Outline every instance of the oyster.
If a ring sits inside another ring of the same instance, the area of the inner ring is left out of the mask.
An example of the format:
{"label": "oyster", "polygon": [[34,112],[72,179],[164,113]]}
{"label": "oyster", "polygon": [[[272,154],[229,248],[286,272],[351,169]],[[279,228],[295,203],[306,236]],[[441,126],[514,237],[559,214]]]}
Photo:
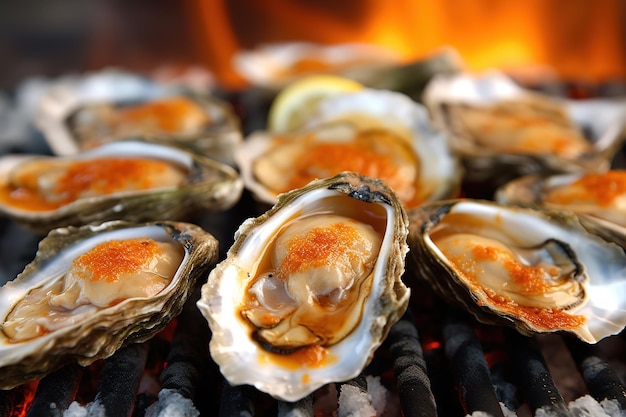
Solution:
{"label": "oyster", "polygon": [[158,332],[171,320],[178,315],[198,279],[217,261],[218,243],[212,236],[195,225],[168,221],[142,224],[115,221],[97,225],[54,229],[40,243],[36,257],[17,278],[0,288],[0,388],[6,389],[43,376],[66,363],[77,362],[84,366],[111,355],[122,346],[147,340]]}
{"label": "oyster", "polygon": [[468,180],[477,182],[492,181],[498,186],[511,179],[525,174],[538,173],[546,174],[579,172],[587,170],[599,172],[607,170],[614,155],[624,140],[624,122],[626,114],[626,101],[612,100],[561,100],[520,88],[511,80],[495,71],[474,77],[466,74],[436,77],[429,83],[423,95],[423,101],[431,112],[435,125],[451,132],[452,146],[460,155],[466,167]]}
{"label": "oyster", "polygon": [[351,171],[384,180],[397,194],[407,209],[427,201],[455,197],[459,190],[462,174],[457,158],[450,151],[444,134],[430,126],[426,109],[403,94],[383,90],[365,89],[357,92],[331,95],[320,102],[315,116],[300,130],[281,134],[261,131],[252,134],[235,149],[235,158],[245,184],[254,194],[258,200],[271,204],[275,203],[278,194],[300,187],[317,178],[326,178],[343,171]]}
{"label": "oyster", "polygon": [[228,208],[237,202],[241,194],[243,185],[236,171],[228,166],[198,155],[166,146],[141,142],[114,142],[77,155],[61,157],[12,155],[0,159],[0,213],[37,232],[46,233],[53,228],[71,225],[79,225],[117,219],[140,222],[162,219],[181,220],[200,210],[218,211]]}
{"label": "oyster", "polygon": [[216,97],[206,94],[195,93],[182,87],[162,85],[150,80],[119,73],[98,73],[87,76],[71,85],[61,85],[52,88],[41,100],[36,121],[53,152],[58,155],[72,155],[116,140],[144,140],[149,142],[179,147],[211,158],[233,166],[232,153],[235,144],[242,140],[240,121],[229,104]]}
{"label": "oyster", "polygon": [[407,263],[407,271],[417,279],[429,284],[444,300],[461,305],[482,322],[512,326],[524,334],[564,331],[572,333],[585,342],[595,343],[607,336],[619,333],[626,325],[626,301],[623,296],[626,286],[626,255],[622,248],[587,231],[573,212],[564,210],[538,210],[508,206],[482,200],[453,200],[428,204],[408,212],[410,222],[409,243],[411,250]]}
{"label": "oyster", "polygon": [[584,214],[594,216],[626,227],[626,170],[610,170],[603,173],[582,173],[546,176],[530,175],[512,181],[497,190],[495,197],[499,202],[531,207],[542,207],[568,209]]}
{"label": "oyster", "polygon": [[236,233],[236,239],[227,256],[210,274],[198,304],[213,333],[210,348],[212,357],[219,365],[222,373],[232,385],[250,384],[277,398],[292,402],[304,397],[326,383],[346,380],[358,375],[369,361],[393,324],[406,310],[410,293],[401,280],[406,252],[406,214],[393,192],[382,181],[347,172],[328,179],[317,180],[304,187],[281,195],[277,204],[259,218],[246,220]]}
{"label": "oyster", "polygon": [[309,75],[323,73],[331,73],[349,77],[357,80],[380,68],[385,68],[399,63],[399,58],[389,50],[374,45],[354,43],[327,46],[306,42],[289,42],[263,45],[254,50],[242,51],[235,55],[233,62],[234,68],[249,84],[273,90],[278,90],[298,78]]}

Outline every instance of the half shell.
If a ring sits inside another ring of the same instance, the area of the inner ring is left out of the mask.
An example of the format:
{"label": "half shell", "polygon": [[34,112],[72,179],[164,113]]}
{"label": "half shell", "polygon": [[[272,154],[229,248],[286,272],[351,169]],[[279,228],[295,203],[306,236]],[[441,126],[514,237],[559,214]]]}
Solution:
{"label": "half shell", "polygon": [[454,200],[426,205],[409,212],[410,227],[409,242],[411,248],[407,269],[415,278],[430,285],[445,301],[462,306],[482,322],[512,326],[524,334],[564,331],[572,333],[586,342],[595,343],[607,336],[619,333],[626,325],[626,254],[622,248],[601,238],[582,227],[579,219],[572,211],[526,209],[478,200]]}
{"label": "half shell", "polygon": [[[139,222],[163,219],[182,220],[200,210],[215,211],[227,209],[237,202],[244,187],[236,171],[230,167],[202,156],[171,147],[141,142],[114,142],[77,155],[60,157],[26,155],[8,156],[0,159],[0,213],[37,232],[46,233],[53,228],[71,225],[80,225],[118,219]],[[78,166],[92,170],[101,165],[100,172],[107,172],[106,177],[111,179],[111,184],[126,186],[131,177],[125,168],[117,170],[113,167],[111,158],[118,160],[127,158],[161,163],[172,168],[180,179],[166,186],[161,176],[152,180],[143,172],[131,181],[148,182],[147,188],[108,189],[109,183],[99,189],[103,176],[94,177],[70,175],[68,169]],[[21,196],[25,190],[36,195],[61,202],[61,206],[53,205],[22,204]],[[64,178],[71,183],[70,191],[86,190],[66,201],[57,193]],[[15,192],[21,193],[16,200]]]}
{"label": "half shell", "polygon": [[623,141],[626,116],[626,100],[571,100],[559,99],[521,88],[511,80],[498,72],[493,71],[479,75],[461,74],[435,77],[428,85],[423,95],[423,101],[431,112],[435,124],[451,132],[452,146],[460,155],[467,169],[467,180],[479,182],[483,181],[496,182],[496,186],[518,176],[534,173],[568,173],[588,170],[598,172],[607,170],[614,155]]}
{"label": "half shell", "polygon": [[[218,243],[211,235],[194,225],[177,222],[164,222],[141,224],[116,221],[91,226],[73,227],[52,230],[40,243],[36,257],[17,278],[0,288],[0,388],[6,389],[40,377],[67,363],[76,362],[85,366],[99,359],[108,357],[123,346],[148,340],[179,314],[185,301],[200,277],[217,261]],[[133,243],[150,251],[153,247],[168,247],[167,252],[158,248],[155,257],[160,262],[157,276],[147,273],[152,267],[143,266],[140,273],[129,267],[141,258]],[[134,255],[123,257],[125,247]]]}
{"label": "half shell", "polygon": [[233,62],[235,70],[251,85],[274,90],[278,90],[297,79],[307,75],[323,73],[332,73],[360,80],[371,72],[381,68],[385,68],[399,63],[399,57],[387,49],[369,44],[361,44],[355,43],[329,46],[306,42],[289,42],[263,45],[254,50],[242,51],[235,55]]}
{"label": "half shell", "polygon": [[603,173],[582,173],[548,176],[530,175],[514,180],[497,190],[495,197],[499,202],[530,207],[542,207],[566,209],[572,210],[578,213],[589,215],[626,227],[626,170],[611,170]]}
{"label": "half shell", "polygon": [[350,379],[362,371],[386,336],[391,326],[406,310],[410,293],[401,280],[406,252],[406,214],[392,191],[381,181],[351,173],[342,173],[332,178],[315,181],[304,187],[281,195],[277,204],[262,216],[246,220],[236,233],[236,239],[227,256],[211,273],[205,285],[198,306],[208,321],[213,334],[210,345],[211,355],[231,385],[250,384],[275,397],[289,401],[301,399],[326,383]]}
{"label": "half shell", "polygon": [[332,95],[319,102],[316,113],[302,130],[283,134],[263,131],[255,132],[239,145],[234,154],[245,184],[261,202],[274,204],[279,193],[304,186],[308,182],[317,178],[327,178],[343,171],[351,171],[383,180],[394,189],[407,209],[418,204],[439,199],[455,197],[459,191],[462,173],[458,160],[450,149],[444,133],[431,127],[426,109],[403,94],[384,90],[366,89],[358,92]]}
{"label": "half shell", "polygon": [[235,144],[242,140],[240,121],[229,104],[208,94],[201,94],[183,86],[163,84],[137,75],[114,71],[104,71],[87,75],[71,82],[61,83],[52,87],[42,98],[38,110],[36,122],[53,152],[57,155],[72,155],[112,141],[123,140],[143,140],[164,145],[180,147],[233,166],[232,153]]}

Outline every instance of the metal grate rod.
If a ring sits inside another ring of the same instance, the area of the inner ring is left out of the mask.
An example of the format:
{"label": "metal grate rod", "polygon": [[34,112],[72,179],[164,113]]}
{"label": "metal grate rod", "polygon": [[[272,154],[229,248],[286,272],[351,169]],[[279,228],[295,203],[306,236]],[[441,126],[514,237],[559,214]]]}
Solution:
{"label": "metal grate rod", "polygon": [[425,417],[437,415],[437,408],[430,384],[422,349],[415,326],[405,318],[396,323],[390,330],[388,337],[390,345],[389,349],[393,359],[393,364],[398,386],[400,403],[404,417]]}
{"label": "metal grate rod", "polygon": [[532,339],[524,336],[514,330],[507,329],[506,336],[507,348],[511,356],[511,361],[516,367],[516,373],[520,380],[520,385],[525,388],[528,404],[534,414],[539,408],[549,412],[556,417],[565,416],[569,415],[568,409],[552,378],[542,355],[538,347],[534,344]]}
{"label": "metal grate rod", "polygon": [[61,417],[64,411],[69,407],[75,396],[78,389],[83,372],[83,368],[76,364],[70,364],[46,376],[39,382],[33,403],[28,412],[27,417]]}
{"label": "metal grate rod", "polygon": [[446,354],[450,361],[459,384],[459,394],[467,413],[471,414],[476,411],[482,411],[490,414],[494,417],[504,417],[502,409],[496,396],[489,369],[484,357],[484,352],[471,327],[461,316],[452,312],[448,312],[443,322],[443,331]]}

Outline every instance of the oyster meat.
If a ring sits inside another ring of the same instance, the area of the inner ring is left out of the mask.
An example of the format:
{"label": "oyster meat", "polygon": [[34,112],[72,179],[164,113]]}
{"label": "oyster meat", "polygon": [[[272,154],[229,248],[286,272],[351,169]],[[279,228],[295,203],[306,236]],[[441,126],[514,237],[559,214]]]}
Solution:
{"label": "oyster meat", "polygon": [[460,154],[466,167],[467,179],[471,181],[493,181],[498,186],[515,177],[533,173],[551,174],[590,171],[601,172],[607,170],[614,155],[623,141],[623,130],[626,113],[626,102],[617,100],[564,100],[523,89],[505,76],[495,71],[476,76],[462,74],[434,77],[426,88],[423,97],[424,102],[430,111],[436,125],[450,132],[453,148]]}
{"label": "oyster meat", "polygon": [[246,220],[236,233],[236,239],[227,256],[209,275],[198,306],[208,321],[212,332],[210,345],[211,355],[231,385],[250,384],[277,398],[289,401],[299,400],[326,383],[350,380],[362,371],[386,336],[391,326],[406,310],[410,293],[401,280],[406,252],[406,213],[389,187],[381,181],[347,172],[328,179],[314,181],[304,187],[281,195],[277,204],[260,217]]}
{"label": "oyster meat", "polygon": [[343,171],[350,171],[381,179],[391,186],[407,209],[424,202],[453,197],[459,192],[462,173],[457,159],[450,150],[444,134],[430,127],[426,109],[403,94],[382,90],[366,89],[361,91],[330,96],[320,102],[315,116],[301,130],[284,133],[259,131],[252,134],[235,149],[235,158],[245,184],[260,201],[271,204],[275,203],[278,194],[300,187],[317,178],[327,178]]}
{"label": "oyster meat", "polygon": [[169,85],[138,76],[114,71],[104,71],[83,76],[71,83],[61,83],[54,85],[42,98],[38,107],[36,122],[53,152],[57,155],[72,155],[116,140],[141,140],[171,146],[177,146],[233,166],[232,153],[235,144],[242,140],[240,121],[228,103],[209,94],[195,92],[190,88],[180,85]]}
{"label": "oyster meat", "polygon": [[241,194],[243,186],[237,172],[228,166],[192,153],[166,146],[141,142],[114,142],[77,155],[62,157],[38,156],[8,156],[0,159],[0,213],[35,231],[44,233],[56,227],[119,219],[141,222],[161,219],[180,220],[200,210],[220,210],[228,208],[236,202]]}
{"label": "oyster meat", "polygon": [[410,227],[409,242],[411,249],[406,270],[416,279],[428,284],[445,300],[461,305],[482,322],[512,326],[524,334],[564,331],[572,333],[585,342],[595,343],[603,338],[620,332],[626,325],[626,301],[623,296],[626,285],[626,254],[622,248],[588,231],[573,212],[565,210],[539,210],[509,206],[481,200],[451,200],[426,205],[409,212]]}
{"label": "oyster meat", "polygon": [[67,363],[76,362],[85,366],[99,359],[108,357],[124,345],[146,341],[162,329],[171,320],[178,315],[200,276],[204,275],[217,260],[219,244],[214,237],[197,226],[187,223],[167,221],[139,224],[122,221],[113,221],[97,225],[54,229],[41,241],[36,257],[17,278],[0,288],[0,388],[7,389],[41,377]]}
{"label": "oyster meat", "polygon": [[497,190],[495,198],[498,202],[533,207],[543,207],[569,209],[584,214],[600,218],[617,224],[626,227],[626,170],[610,170],[603,173],[583,173],[547,176],[530,175],[512,181]]}
{"label": "oyster meat", "polygon": [[332,73],[359,80],[380,68],[386,68],[399,63],[399,57],[387,49],[375,45],[352,43],[329,46],[306,42],[289,42],[263,45],[254,50],[242,51],[236,54],[233,60],[234,69],[249,83],[254,86],[258,86],[273,90],[278,90],[294,80],[307,75],[323,73]]}

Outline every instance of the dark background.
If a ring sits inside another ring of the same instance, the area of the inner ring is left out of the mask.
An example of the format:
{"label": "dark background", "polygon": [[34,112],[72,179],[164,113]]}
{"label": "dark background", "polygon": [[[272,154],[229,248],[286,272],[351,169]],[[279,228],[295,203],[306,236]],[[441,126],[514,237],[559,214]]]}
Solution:
{"label": "dark background", "polygon": [[0,5],[0,90],[9,91],[26,78],[36,76],[53,77],[110,67],[121,67],[128,70],[145,73],[160,65],[193,65],[198,62],[186,17],[185,1],[169,0],[56,0],[52,2],[41,0],[1,0]]}

